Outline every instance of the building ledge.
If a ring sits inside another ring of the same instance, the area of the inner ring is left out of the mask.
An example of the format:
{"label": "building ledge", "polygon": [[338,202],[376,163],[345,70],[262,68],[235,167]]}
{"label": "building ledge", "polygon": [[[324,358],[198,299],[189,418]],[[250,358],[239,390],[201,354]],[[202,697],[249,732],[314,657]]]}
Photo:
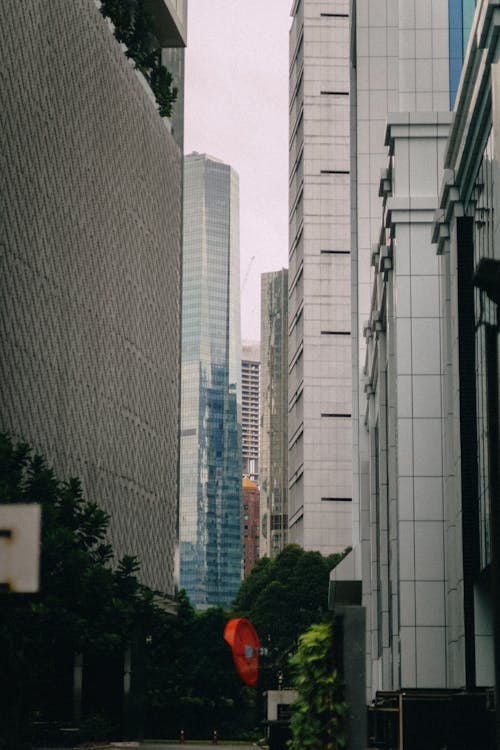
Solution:
{"label": "building ledge", "polygon": [[362,589],[361,556],[361,548],[357,546],[330,572],[329,593],[328,602],[330,610],[339,605],[349,605],[354,606],[361,605]]}

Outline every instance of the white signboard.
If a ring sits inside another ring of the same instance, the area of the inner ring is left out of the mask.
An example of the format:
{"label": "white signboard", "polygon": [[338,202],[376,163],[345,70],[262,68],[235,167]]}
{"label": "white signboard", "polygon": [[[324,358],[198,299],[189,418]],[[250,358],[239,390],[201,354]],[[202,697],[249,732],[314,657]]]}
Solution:
{"label": "white signboard", "polygon": [[41,509],[39,504],[10,504],[0,506],[0,588],[6,591],[24,593],[37,592],[39,587],[39,573]]}

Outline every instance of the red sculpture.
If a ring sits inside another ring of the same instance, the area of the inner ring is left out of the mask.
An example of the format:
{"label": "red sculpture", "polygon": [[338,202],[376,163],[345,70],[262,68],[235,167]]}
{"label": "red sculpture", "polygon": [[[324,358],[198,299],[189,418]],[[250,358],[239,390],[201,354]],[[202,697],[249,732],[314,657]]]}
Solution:
{"label": "red sculpture", "polygon": [[256,630],[250,621],[246,618],[233,618],[227,622],[224,631],[224,638],[230,646],[232,650],[234,663],[239,674],[242,679],[246,684],[253,685],[257,682],[258,674],[258,661],[260,642]]}

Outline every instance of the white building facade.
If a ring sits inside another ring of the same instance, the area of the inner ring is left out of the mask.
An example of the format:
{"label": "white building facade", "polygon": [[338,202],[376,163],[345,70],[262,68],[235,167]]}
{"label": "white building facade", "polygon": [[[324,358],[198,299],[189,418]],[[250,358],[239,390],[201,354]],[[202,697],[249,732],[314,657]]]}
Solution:
{"label": "white building facade", "polygon": [[242,475],[259,484],[259,454],[260,434],[259,417],[260,395],[260,372],[261,368],[260,357],[260,342],[243,341],[242,344],[241,365],[242,370],[241,375],[242,403],[241,421],[242,465]]}
{"label": "white building facade", "polygon": [[289,466],[289,542],[326,553],[344,550],[352,541],[351,423],[350,223],[349,177],[349,5],[347,0],[296,0],[292,9],[293,21],[290,33],[290,177],[289,292],[289,402],[288,406]]}
{"label": "white building facade", "polygon": [[[388,2],[352,2],[352,70],[353,300],[354,464],[353,510],[360,509],[354,524],[360,543],[332,574],[334,607],[351,603],[355,580],[362,579],[362,602],[366,615],[366,673],[363,678],[373,721],[369,730],[376,747],[494,748],[494,688],[498,683],[499,644],[498,613],[494,605],[498,584],[498,370],[498,304],[500,300],[500,259],[497,248],[498,100],[497,71],[500,6],[495,2],[478,2],[473,22],[470,2]],[[456,69],[469,25],[473,23],[461,80],[457,89]],[[455,113],[448,109],[456,94]]]}

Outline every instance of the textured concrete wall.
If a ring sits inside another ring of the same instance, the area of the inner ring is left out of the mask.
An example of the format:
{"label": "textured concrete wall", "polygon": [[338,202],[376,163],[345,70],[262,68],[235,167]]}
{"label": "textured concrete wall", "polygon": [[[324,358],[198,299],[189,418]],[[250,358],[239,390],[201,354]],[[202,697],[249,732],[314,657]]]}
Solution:
{"label": "textured concrete wall", "polygon": [[30,442],[49,459],[61,477],[80,476],[87,497],[102,504],[112,515],[111,538],[116,554],[137,554],[142,562],[143,580],[163,591],[172,592],[177,510],[179,310],[182,177],[182,155],[92,0],[10,0],[2,6],[2,43],[0,47],[0,383],[0,428]]}

